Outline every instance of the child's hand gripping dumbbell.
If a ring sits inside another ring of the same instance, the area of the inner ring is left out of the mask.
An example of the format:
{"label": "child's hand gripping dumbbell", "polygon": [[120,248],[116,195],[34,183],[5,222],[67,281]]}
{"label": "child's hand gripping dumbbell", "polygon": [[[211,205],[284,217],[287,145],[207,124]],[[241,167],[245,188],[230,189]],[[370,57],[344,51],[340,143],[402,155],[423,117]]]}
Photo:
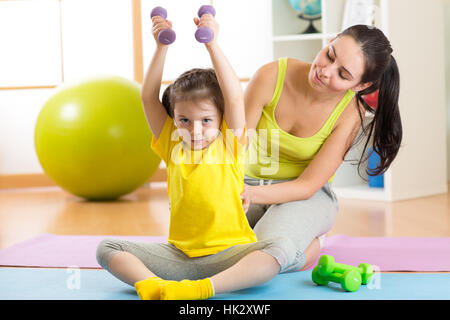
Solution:
{"label": "child's hand gripping dumbbell", "polygon": [[[199,42],[204,43],[209,43],[214,37],[214,32],[209,28],[205,26],[202,26],[201,22],[197,18],[196,23],[199,27],[195,33],[195,37]],[[161,44],[168,45],[174,42],[176,38],[176,34],[171,28],[171,24],[167,21],[169,26],[162,29],[158,31],[157,39]],[[209,5],[202,5],[198,11],[198,17],[201,19],[204,14],[211,14],[214,18],[216,12],[213,6]],[[152,9],[150,16],[152,18],[156,16],[162,17],[163,19],[167,19],[167,12],[164,8],[160,7],[156,7]]]}
{"label": "child's hand gripping dumbbell", "polygon": [[[168,45],[174,42],[176,38],[176,36],[175,32],[171,29],[170,30],[171,24],[167,23],[169,27],[164,28],[158,32],[157,39],[161,44]],[[156,16],[159,16],[166,20],[167,16],[167,12],[164,8],[160,7],[155,7],[151,12],[150,16],[152,18]]]}
{"label": "child's hand gripping dumbbell", "polygon": [[[210,28],[201,25],[201,20],[195,19],[197,20],[194,20],[197,25],[200,25],[196,31],[195,34],[195,38],[201,43],[209,43],[214,37],[214,33]],[[216,13],[216,12],[213,6],[209,5],[202,5],[198,11],[198,17],[201,19],[204,14],[211,14],[214,18]]]}

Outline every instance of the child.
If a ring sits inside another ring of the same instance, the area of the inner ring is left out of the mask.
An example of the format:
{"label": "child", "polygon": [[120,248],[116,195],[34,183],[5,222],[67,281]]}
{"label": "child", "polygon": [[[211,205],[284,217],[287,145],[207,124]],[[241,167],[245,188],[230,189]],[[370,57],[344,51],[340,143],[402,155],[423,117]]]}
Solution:
{"label": "child", "polygon": [[[172,26],[169,22],[158,16],[152,18],[154,35],[157,47],[145,77],[141,93],[145,114],[153,135],[152,147],[166,164],[168,175],[168,189],[171,213],[168,244],[105,240],[99,246],[97,255],[99,263],[121,280],[135,286],[140,299],[206,299],[214,295],[214,284],[210,277],[228,269],[249,254],[266,247],[267,241],[258,241],[245,216],[240,195],[243,190],[244,163],[246,138],[244,100],[239,80],[217,43],[218,25],[212,15],[206,14],[200,19],[193,19],[197,26],[206,26],[212,29],[215,39],[205,44],[215,69],[195,69],[185,72],[165,90],[161,103],[159,99],[160,86],[166,54],[169,47],[158,42],[157,35],[160,30]],[[218,282],[226,283],[229,276],[225,274]],[[224,290],[239,288],[235,286],[221,285]],[[277,273],[277,269],[271,273],[270,278]],[[246,266],[241,266],[236,271],[242,270]]]}

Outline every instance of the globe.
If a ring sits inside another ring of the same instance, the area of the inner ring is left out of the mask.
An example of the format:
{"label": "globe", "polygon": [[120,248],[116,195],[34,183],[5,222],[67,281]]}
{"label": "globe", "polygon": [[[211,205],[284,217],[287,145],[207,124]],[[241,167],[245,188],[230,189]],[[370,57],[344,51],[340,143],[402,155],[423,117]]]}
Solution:
{"label": "globe", "polygon": [[302,12],[304,16],[314,17],[321,14],[321,0],[289,0],[289,2],[291,6],[294,10]]}
{"label": "globe", "polygon": [[298,12],[298,18],[309,21],[310,23],[307,29],[302,34],[311,33],[318,33],[318,31],[313,25],[313,21],[321,18],[321,0],[289,0],[289,4],[294,10]]}

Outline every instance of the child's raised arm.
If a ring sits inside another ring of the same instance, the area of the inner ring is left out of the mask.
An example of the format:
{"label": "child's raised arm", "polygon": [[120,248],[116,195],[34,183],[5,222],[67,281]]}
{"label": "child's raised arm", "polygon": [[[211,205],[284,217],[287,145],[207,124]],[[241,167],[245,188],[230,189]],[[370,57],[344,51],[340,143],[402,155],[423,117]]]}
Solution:
{"label": "child's raised arm", "polygon": [[220,87],[223,93],[225,106],[224,111],[224,116],[228,127],[232,129],[237,138],[240,139],[243,133],[245,122],[244,96],[240,82],[231,65],[217,43],[218,30],[219,30],[218,24],[215,19],[211,14],[203,14],[200,20],[196,17],[194,21],[198,27],[202,26],[210,28],[213,32],[214,36],[210,42],[205,44],[211,58],[212,63],[216,73]]}
{"label": "child's raised arm", "polygon": [[168,46],[160,43],[157,39],[158,34],[162,29],[171,28],[171,22],[166,20],[159,16],[152,17],[153,27],[152,32],[156,42],[156,49],[146,73],[141,90],[141,97],[147,121],[152,132],[156,139],[158,138],[162,130],[167,117],[167,113],[159,98],[161,83],[165,60],[168,48]]}

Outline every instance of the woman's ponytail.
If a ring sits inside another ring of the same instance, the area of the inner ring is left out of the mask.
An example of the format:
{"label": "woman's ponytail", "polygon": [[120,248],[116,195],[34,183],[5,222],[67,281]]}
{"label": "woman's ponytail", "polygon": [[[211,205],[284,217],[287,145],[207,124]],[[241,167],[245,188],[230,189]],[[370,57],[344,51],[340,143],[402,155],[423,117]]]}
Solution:
{"label": "woman's ponytail", "polygon": [[[342,32],[339,36],[351,36],[360,46],[365,58],[365,68],[362,78],[361,83],[372,83],[369,87],[356,93],[357,106],[362,126],[362,132],[360,139],[364,134],[367,138],[358,165],[358,171],[361,175],[360,169],[363,162],[367,161],[369,155],[365,154],[370,141],[372,141],[373,151],[379,155],[380,160],[376,168],[366,170],[366,173],[371,176],[382,174],[387,170],[398,153],[402,139],[402,127],[398,102],[399,98],[400,82],[399,70],[395,59],[392,55],[392,49],[389,41],[381,30],[371,26],[361,25],[356,25],[348,28]],[[364,96],[377,91],[378,89],[378,102],[376,108],[372,108],[364,101]],[[374,114],[370,122],[366,126],[364,123],[366,119],[361,110],[361,104],[367,112]],[[361,140],[357,139],[353,146]]]}
{"label": "woman's ponytail", "polygon": [[379,165],[375,168],[366,172],[370,175],[376,175],[384,173],[388,168],[396,156],[399,150],[402,138],[402,127],[398,102],[399,98],[400,80],[399,72],[397,64],[393,56],[391,56],[390,61],[380,80],[378,98],[378,103],[374,117],[373,149],[377,152],[380,158]]}

